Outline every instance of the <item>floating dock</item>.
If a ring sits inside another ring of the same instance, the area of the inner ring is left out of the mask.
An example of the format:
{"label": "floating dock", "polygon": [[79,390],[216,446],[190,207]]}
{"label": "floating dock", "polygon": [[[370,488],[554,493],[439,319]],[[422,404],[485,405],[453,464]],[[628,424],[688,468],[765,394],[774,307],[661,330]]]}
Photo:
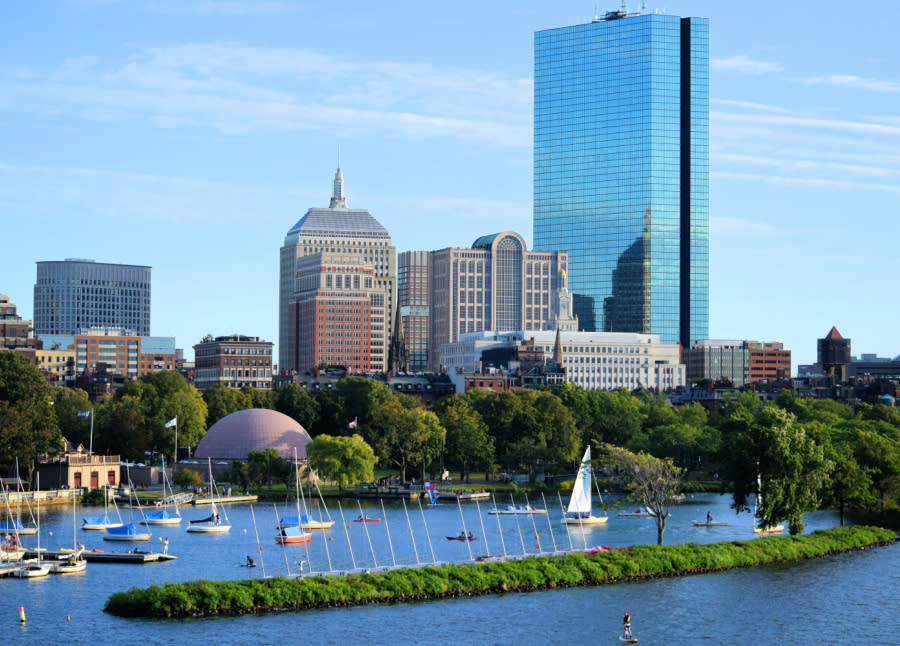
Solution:
{"label": "floating dock", "polygon": [[415,500],[419,498],[423,495],[424,491],[423,487],[414,488],[399,486],[379,486],[365,485],[356,488],[353,493],[356,498],[365,499],[398,499]]}
{"label": "floating dock", "polygon": [[174,560],[178,557],[174,555],[151,552],[105,552],[85,551],[83,555],[86,561],[90,562],[107,563],[129,563],[142,564],[154,562]]}
{"label": "floating dock", "polygon": [[[253,495],[238,495],[236,496],[215,497],[214,501],[219,504],[240,503],[252,503],[257,502],[259,496]],[[214,499],[210,497],[195,497],[189,504],[197,506],[195,505],[210,504]]]}

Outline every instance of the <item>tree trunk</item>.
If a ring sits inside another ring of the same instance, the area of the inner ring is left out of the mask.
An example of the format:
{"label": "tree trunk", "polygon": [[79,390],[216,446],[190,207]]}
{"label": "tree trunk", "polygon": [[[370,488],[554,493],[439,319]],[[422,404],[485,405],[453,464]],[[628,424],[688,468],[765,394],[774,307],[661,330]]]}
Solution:
{"label": "tree trunk", "polygon": [[664,543],[664,535],[666,524],[666,518],[662,513],[658,513],[657,518],[658,541],[658,545],[662,546]]}

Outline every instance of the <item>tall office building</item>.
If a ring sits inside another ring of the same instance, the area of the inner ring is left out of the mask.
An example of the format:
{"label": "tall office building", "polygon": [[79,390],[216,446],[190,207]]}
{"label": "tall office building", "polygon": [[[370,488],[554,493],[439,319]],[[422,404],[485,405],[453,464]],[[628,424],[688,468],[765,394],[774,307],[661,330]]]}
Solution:
{"label": "tall office building", "polygon": [[332,197],[328,208],[311,208],[287,233],[280,255],[279,330],[279,369],[308,370],[315,365],[298,365],[298,357],[307,350],[298,346],[298,302],[305,288],[301,286],[299,264],[302,258],[314,254],[340,254],[348,257],[341,260],[343,266],[372,266],[374,277],[370,290],[383,291],[386,301],[371,313],[371,353],[365,360],[366,370],[382,371],[386,369],[387,353],[392,321],[391,316],[395,301],[395,250],[388,232],[367,210],[348,208],[344,194],[342,170],[338,165],[334,180]]}
{"label": "tall office building", "polygon": [[429,270],[429,315],[428,368],[433,371],[440,369],[440,345],[457,341],[463,333],[489,330],[504,331],[527,330],[543,330],[557,315],[554,301],[560,286],[564,284],[568,258],[566,251],[528,251],[523,238],[515,232],[507,231],[478,238],[470,249],[448,248],[431,252]]}
{"label": "tall office building", "polygon": [[405,251],[398,254],[398,275],[397,299],[399,315],[408,355],[409,370],[416,372],[426,371],[427,363],[429,312],[429,271],[430,251]]}
{"label": "tall office building", "polygon": [[639,15],[616,11],[585,24],[539,31],[535,33],[534,156],[534,244],[537,248],[568,250],[574,310],[583,330],[658,334],[663,343],[681,343],[683,347],[708,336],[708,19],[660,15]]}
{"label": "tall office building", "polygon": [[88,328],[122,328],[133,330],[138,336],[149,336],[151,315],[151,267],[130,265],[99,263],[92,260],[67,259],[63,261],[37,262],[37,279],[34,289],[34,330],[36,335],[75,335]]}

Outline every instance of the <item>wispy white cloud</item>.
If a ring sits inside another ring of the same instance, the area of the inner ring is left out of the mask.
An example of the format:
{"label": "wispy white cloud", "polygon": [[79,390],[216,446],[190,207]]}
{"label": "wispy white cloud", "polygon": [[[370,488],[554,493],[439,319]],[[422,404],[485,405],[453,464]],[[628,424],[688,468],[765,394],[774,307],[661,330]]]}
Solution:
{"label": "wispy white cloud", "polygon": [[718,153],[711,156],[711,160],[716,163],[748,165],[775,168],[785,171],[801,171],[818,170],[833,171],[844,174],[855,174],[867,176],[888,177],[900,177],[900,167],[881,167],[864,164],[856,164],[801,158],[793,158],[758,156],[734,153]]}
{"label": "wispy white cloud", "polygon": [[710,61],[710,68],[717,70],[729,72],[735,72],[752,75],[759,75],[779,72],[783,71],[783,67],[777,63],[766,61],[756,61],[751,59],[745,55],[737,55],[724,59],[715,59]]}
{"label": "wispy white cloud", "polygon": [[752,102],[738,100],[722,99],[711,99],[709,104],[731,107],[755,110],[759,111],[789,114],[793,112],[792,110],[778,106],[763,104]]}
{"label": "wispy white cloud", "polygon": [[830,178],[815,178],[793,177],[782,175],[769,175],[724,171],[710,171],[710,177],[725,179],[763,182],[771,184],[797,186],[803,186],[811,188],[872,191],[895,193],[900,194],[900,185],[892,184],[882,184],[862,182],[854,182]]}
{"label": "wispy white cloud", "polygon": [[852,75],[830,75],[826,76],[811,77],[804,80],[806,83],[812,85],[829,85],[852,89],[859,89],[876,92],[900,93],[900,82],[896,81],[869,78]]}
{"label": "wispy white cloud", "polygon": [[883,135],[896,136],[900,135],[900,126],[896,126],[886,122],[881,123],[831,119],[825,119],[813,117],[763,114],[734,113],[717,111],[710,113],[710,119],[722,122],[737,122],[745,124],[756,124],[803,128],[827,131],[872,135]]}
{"label": "wispy white cloud", "polygon": [[159,126],[172,127],[188,124],[207,124],[226,133],[268,129],[289,131],[340,128],[349,134],[374,133],[397,137],[448,137],[512,147],[530,147],[532,86],[531,79],[503,79],[477,69],[439,68],[428,64],[352,60],[301,49],[251,47],[226,43],[185,45],[144,50],[123,61],[109,64],[89,55],[64,61],[56,70],[21,70],[0,79],[0,96],[7,96],[7,105],[47,112],[75,110],[86,119],[146,119]]}

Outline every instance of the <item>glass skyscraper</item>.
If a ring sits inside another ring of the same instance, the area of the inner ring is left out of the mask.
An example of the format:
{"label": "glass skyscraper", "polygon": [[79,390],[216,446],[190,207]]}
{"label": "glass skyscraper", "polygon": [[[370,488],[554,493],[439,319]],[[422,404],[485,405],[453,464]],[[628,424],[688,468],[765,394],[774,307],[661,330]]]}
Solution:
{"label": "glass skyscraper", "polygon": [[680,342],[685,346],[708,335],[708,19],[654,14],[643,15],[612,12],[589,23],[540,31],[535,33],[534,153],[534,247],[569,251],[569,283],[575,311],[583,330],[659,334],[663,344]]}

